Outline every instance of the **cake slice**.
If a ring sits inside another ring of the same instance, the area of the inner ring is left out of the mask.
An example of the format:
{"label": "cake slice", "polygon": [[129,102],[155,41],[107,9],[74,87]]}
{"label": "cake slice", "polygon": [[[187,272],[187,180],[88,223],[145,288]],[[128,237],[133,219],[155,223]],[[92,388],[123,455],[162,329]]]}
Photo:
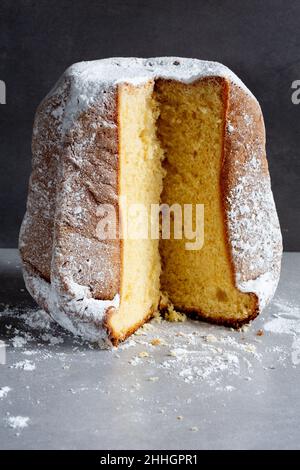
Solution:
{"label": "cake slice", "polygon": [[[37,110],[33,134],[33,160],[27,207],[20,235],[20,248],[27,288],[39,305],[64,327],[93,341],[108,338],[115,344],[127,337],[158,311],[165,308],[164,297],[178,312],[192,312],[209,321],[237,327],[254,318],[271,300],[279,280],[282,245],[280,229],[272,194],[265,151],[265,132],[262,114],[258,102],[241,81],[225,67],[217,63],[171,57],[148,59],[115,58],[76,64],[68,69]],[[160,230],[158,216],[170,218],[169,237]],[[196,235],[194,241],[184,227],[186,213],[190,215],[190,232]],[[197,210],[198,205],[202,218],[198,234]],[[174,212],[181,207],[183,220]],[[175,232],[176,227],[182,229],[180,238]]]}

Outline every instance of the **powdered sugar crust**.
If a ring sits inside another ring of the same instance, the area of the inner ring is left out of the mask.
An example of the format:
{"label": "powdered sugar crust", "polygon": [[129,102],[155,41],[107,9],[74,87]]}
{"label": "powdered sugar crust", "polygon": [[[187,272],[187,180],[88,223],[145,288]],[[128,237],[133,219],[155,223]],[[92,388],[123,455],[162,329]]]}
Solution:
{"label": "powdered sugar crust", "polygon": [[[241,292],[247,293],[252,292],[256,294],[259,300],[259,308],[260,312],[271,301],[278,285],[280,271],[281,249],[282,237],[271,187],[269,174],[265,174],[262,167],[263,162],[259,155],[253,153],[252,157],[244,167],[243,172],[236,185],[232,188],[228,198],[231,209],[228,214],[228,224],[231,247],[233,257],[242,271],[236,271],[236,285]],[[242,269],[247,262],[247,270]],[[248,280],[243,273],[247,271]]]}
{"label": "powdered sugar crust", "polygon": [[[71,82],[70,95],[64,113],[62,128],[64,132],[67,132],[74,122],[77,116],[96,103],[101,105],[101,102],[106,99],[110,89],[115,89],[118,84],[127,83],[138,86],[157,78],[171,79],[180,81],[186,83],[191,83],[199,79],[206,77],[223,77],[241,88],[254,99],[256,99],[242,81],[229,69],[220,63],[195,59],[175,57],[159,57],[150,59],[140,58],[113,58],[77,63],[69,67],[62,78]],[[56,114],[60,110],[55,110]]]}
{"label": "powdered sugar crust", "polygon": [[24,268],[24,277],[26,286],[28,290],[34,298],[39,298],[44,305],[52,318],[60,325],[64,328],[70,331],[75,335],[80,335],[92,342],[107,341],[107,334],[102,325],[107,309],[111,307],[118,308],[120,300],[118,294],[111,300],[100,300],[92,298],[89,290],[86,286],[81,286],[70,280],[69,281],[69,288],[67,293],[63,293],[53,285],[49,283],[37,275],[30,273]]}

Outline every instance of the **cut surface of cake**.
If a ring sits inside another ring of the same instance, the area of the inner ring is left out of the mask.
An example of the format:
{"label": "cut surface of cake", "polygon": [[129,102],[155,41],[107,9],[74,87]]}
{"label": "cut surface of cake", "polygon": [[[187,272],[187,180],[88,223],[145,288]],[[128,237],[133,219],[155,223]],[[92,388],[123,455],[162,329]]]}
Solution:
{"label": "cut surface of cake", "polygon": [[[33,134],[33,159],[27,207],[20,234],[20,249],[26,286],[39,305],[64,327],[92,341],[109,339],[114,345],[123,340],[159,311],[171,306],[180,312],[192,313],[208,321],[237,327],[254,318],[271,300],[279,280],[282,249],[281,233],[272,193],[265,151],[265,133],[262,113],[258,102],[245,86],[231,71],[221,64],[191,59],[166,57],[149,59],[115,58],[76,64],[70,67],[40,105],[36,115]],[[164,215],[169,219],[168,236],[164,236]],[[184,223],[189,214],[189,227]]]}

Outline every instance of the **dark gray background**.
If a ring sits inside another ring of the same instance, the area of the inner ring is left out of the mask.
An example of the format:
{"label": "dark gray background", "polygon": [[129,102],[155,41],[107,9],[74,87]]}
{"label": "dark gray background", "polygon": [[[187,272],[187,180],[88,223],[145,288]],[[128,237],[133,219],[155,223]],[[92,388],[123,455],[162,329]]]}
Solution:
{"label": "dark gray background", "polygon": [[259,99],[264,113],[267,131],[267,148],[274,193],[283,232],[285,249],[292,251],[300,250],[300,105],[293,105],[291,99],[291,83],[300,78],[300,0],[184,0],[147,1],[135,0],[0,0],[0,79],[7,83],[7,105],[0,105],[0,247],[16,247],[19,227],[25,208],[26,197],[31,155],[30,146],[33,116],[36,107],[67,66],[75,62],[113,56],[152,56],[175,55],[220,61],[234,70]]}

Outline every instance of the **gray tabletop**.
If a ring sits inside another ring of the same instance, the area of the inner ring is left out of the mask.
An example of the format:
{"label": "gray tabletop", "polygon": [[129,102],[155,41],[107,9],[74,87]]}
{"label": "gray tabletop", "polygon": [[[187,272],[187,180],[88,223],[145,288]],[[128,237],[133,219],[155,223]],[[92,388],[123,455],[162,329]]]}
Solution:
{"label": "gray tabletop", "polygon": [[271,449],[300,449],[300,254],[290,253],[284,255],[281,281],[273,302],[257,320],[240,332],[191,320],[181,323],[173,323],[157,320],[151,322],[117,349],[101,350],[65,332],[51,321],[43,311],[39,310],[24,288],[17,250],[0,250],[0,404],[0,449]]}

